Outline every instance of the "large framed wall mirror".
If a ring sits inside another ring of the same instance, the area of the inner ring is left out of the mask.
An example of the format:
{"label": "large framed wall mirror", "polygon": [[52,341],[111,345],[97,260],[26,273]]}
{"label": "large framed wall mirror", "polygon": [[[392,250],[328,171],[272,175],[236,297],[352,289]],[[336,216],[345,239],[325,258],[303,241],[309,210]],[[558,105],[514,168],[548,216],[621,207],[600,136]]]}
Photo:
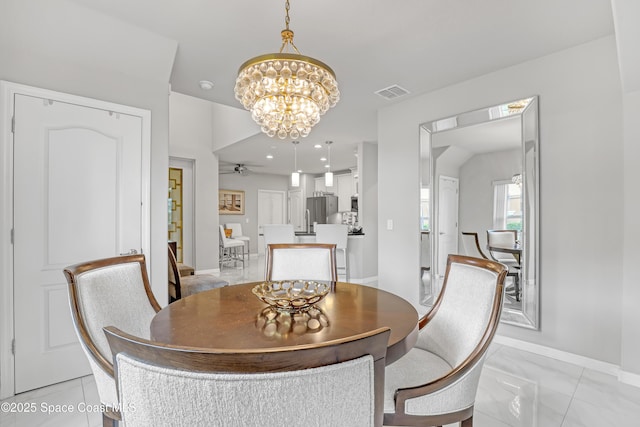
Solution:
{"label": "large framed wall mirror", "polygon": [[445,273],[447,254],[454,253],[495,259],[509,266],[509,275],[506,281],[502,322],[534,329],[539,329],[539,292],[538,239],[539,159],[538,96],[533,96],[424,123],[420,127],[421,176],[420,209],[421,260],[420,303],[428,307],[433,305],[440,291]]}

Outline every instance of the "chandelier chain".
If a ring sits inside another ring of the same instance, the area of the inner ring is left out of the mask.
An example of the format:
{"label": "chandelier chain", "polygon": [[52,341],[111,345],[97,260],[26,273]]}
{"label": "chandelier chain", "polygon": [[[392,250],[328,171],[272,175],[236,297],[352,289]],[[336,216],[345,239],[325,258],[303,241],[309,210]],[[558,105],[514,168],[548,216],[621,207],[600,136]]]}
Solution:
{"label": "chandelier chain", "polygon": [[286,28],[281,31],[282,43],[281,47],[279,52],[281,53],[285,50],[287,46],[291,46],[291,47],[297,54],[301,54],[298,49],[293,42],[294,33],[289,27],[290,20],[289,13],[290,7],[289,0],[286,0],[285,7],[285,24]]}
{"label": "chandelier chain", "polygon": [[285,20],[286,30],[289,30],[290,17],[289,16],[290,5],[289,0],[286,0],[285,7],[286,14],[285,16]]}

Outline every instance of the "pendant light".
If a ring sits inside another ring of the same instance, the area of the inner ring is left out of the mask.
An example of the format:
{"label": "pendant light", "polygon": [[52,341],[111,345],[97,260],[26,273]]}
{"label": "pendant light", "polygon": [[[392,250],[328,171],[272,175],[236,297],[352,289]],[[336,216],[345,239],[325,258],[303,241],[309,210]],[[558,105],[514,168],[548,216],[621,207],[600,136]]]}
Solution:
{"label": "pendant light", "polygon": [[333,174],[331,171],[331,152],[330,148],[331,148],[332,141],[327,141],[325,142],[328,148],[328,170],[325,174],[325,187],[333,187],[334,183],[333,182]]}
{"label": "pendant light", "polygon": [[300,185],[300,174],[297,168],[297,146],[299,143],[299,141],[291,141],[294,146],[294,169],[291,175],[291,186],[294,187],[299,187]]}

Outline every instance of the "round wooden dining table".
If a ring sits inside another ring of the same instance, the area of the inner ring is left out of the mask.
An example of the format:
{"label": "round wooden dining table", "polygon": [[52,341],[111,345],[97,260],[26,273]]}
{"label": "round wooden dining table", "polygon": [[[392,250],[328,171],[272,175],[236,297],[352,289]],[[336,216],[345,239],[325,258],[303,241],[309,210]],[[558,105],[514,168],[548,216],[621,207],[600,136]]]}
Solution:
{"label": "round wooden dining table", "polygon": [[266,350],[282,347],[320,343],[349,337],[384,327],[391,328],[386,359],[387,365],[399,359],[414,346],[418,335],[418,313],[409,302],[391,293],[364,285],[341,282],[335,283],[326,297],[306,312],[289,314],[275,311],[252,294],[252,288],[262,282],[255,282],[213,289],[183,298],[165,307],[156,314],[151,323],[150,334],[152,340],[172,345],[222,349],[262,349]]}

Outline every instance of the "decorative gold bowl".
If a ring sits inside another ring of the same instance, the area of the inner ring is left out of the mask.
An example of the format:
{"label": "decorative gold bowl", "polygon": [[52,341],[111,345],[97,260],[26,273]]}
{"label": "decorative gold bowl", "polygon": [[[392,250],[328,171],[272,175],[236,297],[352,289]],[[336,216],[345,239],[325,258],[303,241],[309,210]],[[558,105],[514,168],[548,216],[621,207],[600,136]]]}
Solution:
{"label": "decorative gold bowl", "polygon": [[255,286],[252,291],[259,299],[281,312],[296,312],[308,310],[312,306],[324,298],[330,289],[330,285],[327,283],[311,281],[297,280],[288,280],[286,281],[268,281]]}
{"label": "decorative gold bowl", "polygon": [[271,306],[267,306],[258,313],[255,326],[268,338],[285,338],[291,334],[299,335],[316,333],[329,326],[329,320],[326,314],[317,306],[311,306],[305,311],[287,312],[289,311],[279,311]]}

